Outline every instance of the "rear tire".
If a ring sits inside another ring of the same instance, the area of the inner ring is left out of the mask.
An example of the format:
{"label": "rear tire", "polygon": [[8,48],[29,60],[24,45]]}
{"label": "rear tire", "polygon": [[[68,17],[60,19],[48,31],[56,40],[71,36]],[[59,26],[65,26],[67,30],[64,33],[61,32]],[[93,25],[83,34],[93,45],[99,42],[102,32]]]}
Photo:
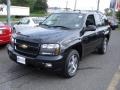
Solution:
{"label": "rear tire", "polygon": [[109,39],[105,38],[104,39],[101,45],[98,49],[98,53],[101,54],[105,54],[107,52],[108,40]]}
{"label": "rear tire", "polygon": [[65,62],[64,70],[62,71],[64,71],[64,75],[66,78],[70,78],[76,75],[79,65],[79,63],[80,59],[79,54],[77,50],[71,49],[73,50],[70,50],[67,56],[67,58]]}

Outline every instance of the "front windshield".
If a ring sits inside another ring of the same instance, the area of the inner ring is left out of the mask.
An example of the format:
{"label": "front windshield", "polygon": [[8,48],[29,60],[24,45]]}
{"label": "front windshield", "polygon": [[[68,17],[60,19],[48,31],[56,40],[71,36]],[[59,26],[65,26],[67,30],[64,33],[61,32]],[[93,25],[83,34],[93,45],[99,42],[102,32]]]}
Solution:
{"label": "front windshield", "polygon": [[39,24],[39,23],[44,21],[45,19],[45,17],[40,17],[38,18],[34,18],[32,19],[35,24]]}
{"label": "front windshield", "polygon": [[79,13],[54,13],[56,14],[52,14],[42,23],[43,25],[54,26],[52,27],[57,26],[61,26],[66,27],[72,29],[77,29],[81,27],[82,26],[82,22],[83,22],[84,15]]}

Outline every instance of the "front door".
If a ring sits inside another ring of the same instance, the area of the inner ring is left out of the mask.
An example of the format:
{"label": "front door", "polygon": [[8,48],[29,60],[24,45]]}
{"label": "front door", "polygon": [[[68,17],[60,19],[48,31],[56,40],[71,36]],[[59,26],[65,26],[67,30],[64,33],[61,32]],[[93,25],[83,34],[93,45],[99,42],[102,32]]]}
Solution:
{"label": "front door", "polygon": [[[96,31],[87,31],[83,34],[82,39],[83,52],[85,52],[83,54],[85,55],[95,50],[95,49],[97,42],[97,35]],[[94,15],[89,15],[87,18],[86,23],[86,27],[88,27],[90,25],[95,25],[96,27],[95,22],[95,20]]]}

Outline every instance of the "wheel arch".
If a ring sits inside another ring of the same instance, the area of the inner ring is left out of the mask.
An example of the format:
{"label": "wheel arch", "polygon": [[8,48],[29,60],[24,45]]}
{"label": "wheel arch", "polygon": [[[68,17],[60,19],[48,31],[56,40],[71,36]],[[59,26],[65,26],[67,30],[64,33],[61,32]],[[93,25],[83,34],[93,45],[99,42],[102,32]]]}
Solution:
{"label": "wheel arch", "polygon": [[80,58],[83,56],[83,48],[81,43],[76,43],[78,44],[75,44],[67,48],[65,51],[66,52],[72,49],[74,49],[78,51]]}

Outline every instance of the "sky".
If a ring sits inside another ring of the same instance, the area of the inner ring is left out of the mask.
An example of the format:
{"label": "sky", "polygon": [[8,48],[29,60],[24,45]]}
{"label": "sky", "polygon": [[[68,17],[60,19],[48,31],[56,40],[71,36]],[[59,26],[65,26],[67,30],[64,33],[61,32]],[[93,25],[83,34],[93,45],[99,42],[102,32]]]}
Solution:
{"label": "sky", "polygon": [[[96,10],[97,8],[97,1],[99,0],[77,0],[77,5],[76,9],[85,10]],[[65,8],[66,6],[66,2],[67,0],[48,0],[48,3],[49,7],[56,7]],[[100,11],[102,11],[103,12],[105,8],[109,8],[110,4],[110,0],[100,0]],[[68,0],[68,4],[68,8],[74,9],[74,6],[75,0]]]}

